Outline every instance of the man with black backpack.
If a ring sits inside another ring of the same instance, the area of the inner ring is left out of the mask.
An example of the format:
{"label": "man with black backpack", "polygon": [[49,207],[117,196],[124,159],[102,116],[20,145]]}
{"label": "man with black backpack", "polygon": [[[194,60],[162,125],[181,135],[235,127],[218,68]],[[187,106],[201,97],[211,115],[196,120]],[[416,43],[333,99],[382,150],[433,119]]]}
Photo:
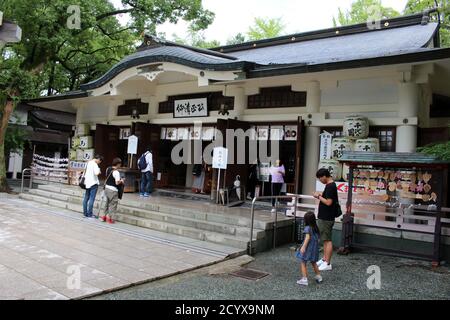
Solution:
{"label": "man with black backpack", "polygon": [[150,197],[153,187],[153,162],[152,151],[150,146],[148,146],[145,153],[141,155],[138,161],[138,167],[141,171],[141,178],[140,197]]}

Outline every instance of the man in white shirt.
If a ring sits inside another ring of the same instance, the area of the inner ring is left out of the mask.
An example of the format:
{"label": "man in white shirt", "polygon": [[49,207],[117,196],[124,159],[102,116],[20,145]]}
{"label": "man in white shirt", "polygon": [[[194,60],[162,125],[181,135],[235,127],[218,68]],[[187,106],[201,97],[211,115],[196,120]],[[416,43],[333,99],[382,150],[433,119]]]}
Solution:
{"label": "man in white shirt", "polygon": [[151,194],[153,190],[153,159],[151,147],[149,146],[144,154],[146,163],[147,164],[146,168],[141,170],[141,185],[140,196],[143,197],[149,197]]}
{"label": "man in white shirt", "polygon": [[86,190],[83,202],[83,213],[85,218],[93,218],[93,207],[98,188],[99,182],[98,176],[99,176],[101,172],[98,165],[103,161],[103,157],[99,155],[96,155],[93,160],[89,161],[86,168],[85,173],[85,180]]}

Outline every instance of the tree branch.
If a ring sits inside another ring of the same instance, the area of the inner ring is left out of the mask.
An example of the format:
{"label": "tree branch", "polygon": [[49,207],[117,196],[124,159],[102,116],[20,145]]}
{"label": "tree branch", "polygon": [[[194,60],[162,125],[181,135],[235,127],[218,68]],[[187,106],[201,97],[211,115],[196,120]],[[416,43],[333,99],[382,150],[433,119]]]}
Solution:
{"label": "tree branch", "polygon": [[135,10],[135,8],[132,8],[128,9],[122,9],[113,11],[96,16],[96,20],[99,21],[108,17],[116,15],[125,13],[129,13]]}

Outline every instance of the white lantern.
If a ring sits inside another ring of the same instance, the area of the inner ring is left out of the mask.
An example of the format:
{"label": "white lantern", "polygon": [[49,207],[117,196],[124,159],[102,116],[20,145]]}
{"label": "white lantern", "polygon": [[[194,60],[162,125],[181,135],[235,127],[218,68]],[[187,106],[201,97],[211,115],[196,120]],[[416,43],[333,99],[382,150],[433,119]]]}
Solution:
{"label": "white lantern", "polygon": [[346,117],[344,121],[343,130],[344,136],[354,139],[363,139],[368,137],[369,133],[369,121],[366,117],[355,115],[351,115],[353,116]]}

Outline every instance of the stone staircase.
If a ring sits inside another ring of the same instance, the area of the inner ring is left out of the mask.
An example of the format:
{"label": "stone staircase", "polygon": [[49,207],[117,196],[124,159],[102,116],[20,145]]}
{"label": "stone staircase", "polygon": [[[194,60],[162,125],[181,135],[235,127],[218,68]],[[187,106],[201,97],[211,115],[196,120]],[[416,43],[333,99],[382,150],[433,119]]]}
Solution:
{"label": "stone staircase", "polygon": [[[116,220],[120,222],[153,230],[240,249],[245,252],[249,244],[251,220],[250,211],[247,208],[244,215],[243,209],[233,210],[221,207],[205,209],[203,202],[195,202],[194,206],[192,201],[154,197],[147,199],[139,199],[138,197],[125,195],[119,205]],[[22,199],[29,200],[49,205],[53,207],[66,209],[82,213],[82,204],[83,190],[77,187],[58,185],[39,185],[37,189],[32,189],[20,195]],[[273,241],[273,223],[270,213],[258,213],[254,222],[253,241],[252,246],[259,252],[271,248]],[[281,244],[289,241],[292,234],[292,220],[280,215],[277,224],[277,243]],[[99,212],[100,198],[98,193],[94,208],[94,213]],[[191,205],[184,205],[186,202]]]}

